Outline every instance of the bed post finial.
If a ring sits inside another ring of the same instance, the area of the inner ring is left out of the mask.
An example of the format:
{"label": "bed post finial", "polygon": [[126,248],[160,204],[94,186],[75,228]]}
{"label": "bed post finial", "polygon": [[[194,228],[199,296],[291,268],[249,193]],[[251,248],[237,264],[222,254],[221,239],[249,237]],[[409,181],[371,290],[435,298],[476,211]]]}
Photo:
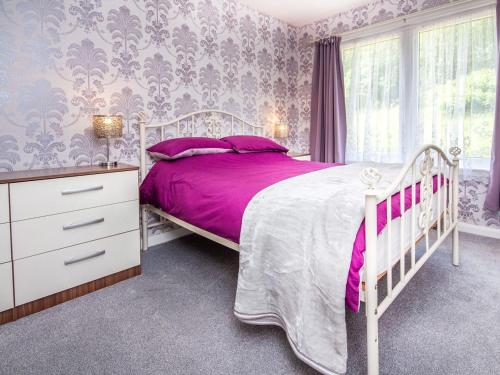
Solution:
{"label": "bed post finial", "polygon": [[138,115],[139,132],[140,130],[141,132],[141,128],[145,127],[147,121],[147,117],[145,113],[143,112],[139,112]]}
{"label": "bed post finial", "polygon": [[382,177],[382,176],[376,168],[370,167],[366,167],[368,168],[363,169],[360,175],[360,178],[361,182],[368,186],[368,190],[373,190],[375,187],[380,181]]}
{"label": "bed post finial", "polygon": [[453,161],[457,161],[459,160],[458,158],[462,151],[461,148],[454,146],[449,149],[449,153],[453,156]]}

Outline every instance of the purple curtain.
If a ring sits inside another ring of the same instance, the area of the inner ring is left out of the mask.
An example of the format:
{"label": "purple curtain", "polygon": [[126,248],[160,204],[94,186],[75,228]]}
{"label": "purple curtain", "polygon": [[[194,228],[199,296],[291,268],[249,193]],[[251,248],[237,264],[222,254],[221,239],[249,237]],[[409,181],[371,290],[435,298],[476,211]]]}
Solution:
{"label": "purple curtain", "polygon": [[[500,65],[497,69],[496,104],[496,108],[492,150],[492,158],[490,172],[490,180],[488,190],[485,201],[485,208],[491,210],[495,211],[500,209]],[[500,42],[500,4],[497,0],[496,13],[497,35],[497,42]],[[497,49],[498,58],[497,65],[500,60],[500,44],[498,44]]]}
{"label": "purple curtain", "polygon": [[316,43],[312,83],[311,108],[310,140],[311,156],[312,160],[326,162],[345,162],[346,133],[346,116],[342,61],[340,47],[341,37],[333,37]]}

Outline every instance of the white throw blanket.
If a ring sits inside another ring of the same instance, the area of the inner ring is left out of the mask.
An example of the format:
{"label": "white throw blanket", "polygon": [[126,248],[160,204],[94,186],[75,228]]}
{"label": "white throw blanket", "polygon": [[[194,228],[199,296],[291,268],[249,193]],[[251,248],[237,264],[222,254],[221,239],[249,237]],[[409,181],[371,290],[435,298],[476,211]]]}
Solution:
{"label": "white throw blanket", "polygon": [[389,165],[360,163],[326,169],[287,179],[271,186],[258,193],[249,204],[244,214],[240,242],[240,265],[235,306],[235,314],[241,321],[252,324],[272,324],[281,326],[286,332],[291,345],[298,357],[324,374],[341,374],[346,372],[347,350],[347,339],[345,321],[345,290],[355,236],[364,217],[364,193],[366,186],[362,184],[359,177],[362,170],[369,166],[376,166],[384,177],[377,187],[387,187],[400,171],[401,165]]}

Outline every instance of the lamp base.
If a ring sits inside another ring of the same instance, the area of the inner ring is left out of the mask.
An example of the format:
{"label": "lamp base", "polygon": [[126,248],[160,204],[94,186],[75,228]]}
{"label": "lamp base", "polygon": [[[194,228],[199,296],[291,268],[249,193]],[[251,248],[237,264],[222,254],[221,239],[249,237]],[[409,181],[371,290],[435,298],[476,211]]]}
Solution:
{"label": "lamp base", "polygon": [[110,161],[106,162],[101,162],[100,161],[99,166],[108,168],[115,167],[119,164],[118,163],[117,161],[109,162]]}

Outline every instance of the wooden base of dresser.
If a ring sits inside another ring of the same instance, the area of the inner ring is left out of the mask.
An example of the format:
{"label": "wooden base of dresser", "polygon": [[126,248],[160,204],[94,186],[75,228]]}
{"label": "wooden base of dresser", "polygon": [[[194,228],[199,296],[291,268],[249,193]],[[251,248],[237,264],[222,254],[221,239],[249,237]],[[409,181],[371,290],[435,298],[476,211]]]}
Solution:
{"label": "wooden base of dresser", "polygon": [[0,325],[3,324],[10,322],[14,320],[14,309],[10,309],[2,312],[0,312]]}
{"label": "wooden base of dresser", "polygon": [[85,295],[112,285],[130,278],[137,276],[141,274],[141,266],[139,265],[104,277],[60,292],[54,294],[13,308],[9,310],[0,313],[0,325],[6,323],[13,321],[31,314],[33,314],[57,305],[65,302]]}

